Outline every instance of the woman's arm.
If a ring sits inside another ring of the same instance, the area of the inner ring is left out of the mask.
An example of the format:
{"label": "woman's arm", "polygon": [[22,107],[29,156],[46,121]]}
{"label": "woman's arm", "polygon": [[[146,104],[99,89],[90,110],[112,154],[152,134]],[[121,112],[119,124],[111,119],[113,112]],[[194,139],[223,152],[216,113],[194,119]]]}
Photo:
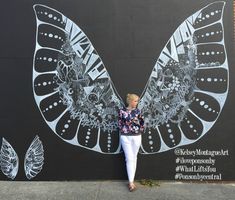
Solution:
{"label": "woman's arm", "polygon": [[138,116],[140,127],[140,131],[144,131],[144,119],[141,113],[140,111]]}

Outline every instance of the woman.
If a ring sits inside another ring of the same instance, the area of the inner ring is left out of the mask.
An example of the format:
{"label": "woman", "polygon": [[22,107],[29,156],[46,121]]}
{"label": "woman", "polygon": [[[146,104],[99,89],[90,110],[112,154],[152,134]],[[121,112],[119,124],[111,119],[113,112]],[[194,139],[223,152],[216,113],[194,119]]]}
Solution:
{"label": "woman", "polygon": [[137,188],[136,187],[134,183],[134,179],[136,170],[137,160],[137,156],[141,143],[141,134],[144,130],[144,121],[139,109],[138,110],[137,105],[139,100],[139,96],[135,94],[127,94],[127,99],[126,99],[128,106],[123,108],[119,110],[119,117],[118,121],[120,132],[120,140],[122,147],[123,150],[125,154],[126,166],[129,183],[128,185],[129,191],[133,191]]}

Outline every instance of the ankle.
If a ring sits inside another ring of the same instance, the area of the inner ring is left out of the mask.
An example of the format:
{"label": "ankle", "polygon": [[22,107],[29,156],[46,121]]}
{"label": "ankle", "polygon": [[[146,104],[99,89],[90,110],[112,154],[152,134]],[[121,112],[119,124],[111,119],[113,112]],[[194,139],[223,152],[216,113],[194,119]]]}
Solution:
{"label": "ankle", "polygon": [[134,182],[129,182],[129,185],[133,186],[134,184],[135,186]]}

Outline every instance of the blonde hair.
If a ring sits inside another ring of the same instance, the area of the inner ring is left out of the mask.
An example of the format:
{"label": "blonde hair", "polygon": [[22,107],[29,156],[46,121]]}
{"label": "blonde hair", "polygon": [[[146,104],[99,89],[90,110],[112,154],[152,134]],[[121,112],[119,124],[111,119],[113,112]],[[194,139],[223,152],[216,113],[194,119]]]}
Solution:
{"label": "blonde hair", "polygon": [[135,94],[132,94],[128,93],[126,97],[126,101],[128,105],[132,99],[133,100],[137,98],[139,99],[139,96]]}

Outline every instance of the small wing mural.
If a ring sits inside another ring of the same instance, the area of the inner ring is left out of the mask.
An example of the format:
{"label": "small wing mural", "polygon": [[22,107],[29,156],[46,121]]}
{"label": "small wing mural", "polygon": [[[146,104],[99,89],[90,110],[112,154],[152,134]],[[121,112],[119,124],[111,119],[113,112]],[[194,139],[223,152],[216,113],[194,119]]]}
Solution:
{"label": "small wing mural", "polygon": [[19,166],[19,159],[17,154],[13,148],[8,142],[6,139],[2,138],[2,143],[0,155],[0,165],[2,173],[12,180],[15,179],[16,176],[18,172]]}
{"label": "small wing mural", "polygon": [[24,167],[25,173],[27,178],[30,179],[34,178],[42,169],[44,162],[44,151],[42,143],[37,135],[32,142],[26,153],[24,161]]}

